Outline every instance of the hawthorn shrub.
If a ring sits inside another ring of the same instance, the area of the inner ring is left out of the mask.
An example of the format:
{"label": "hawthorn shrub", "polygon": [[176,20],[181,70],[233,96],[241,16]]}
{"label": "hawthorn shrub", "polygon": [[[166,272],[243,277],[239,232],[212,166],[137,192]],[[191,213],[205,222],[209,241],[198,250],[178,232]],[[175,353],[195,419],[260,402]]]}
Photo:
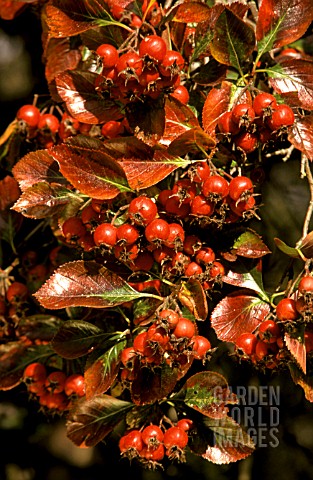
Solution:
{"label": "hawthorn shrub", "polygon": [[230,416],[228,406],[239,402],[222,373],[209,367],[217,355],[229,356],[237,367],[249,364],[256,373],[272,375],[288,370],[295,385],[302,386],[306,400],[312,403],[313,349],[313,237],[309,227],[313,210],[308,206],[301,238],[292,246],[275,237],[275,246],[290,259],[290,267],[274,291],[268,291],[263,281],[263,260],[272,254],[262,237],[262,188],[266,182],[266,166],[274,155],[285,162],[295,153],[302,157],[299,175],[306,179],[313,197],[311,163],[313,159],[312,38],[307,32],[313,21],[312,1],[263,0],[257,4],[249,2],[181,2],[109,0],[0,1],[0,17],[10,21],[25,8],[35,8],[42,22],[43,59],[49,96],[35,96],[33,103],[21,106],[1,138],[1,175],[0,188],[2,265],[0,291],[1,340],[0,355],[0,389],[9,390],[23,384],[29,398],[48,414],[64,416],[68,436],[78,447],[92,447],[110,435],[119,435],[118,447],[122,456],[153,469],[170,462],[184,462],[188,451],[216,464],[235,462],[252,454],[256,445],[243,427]]}

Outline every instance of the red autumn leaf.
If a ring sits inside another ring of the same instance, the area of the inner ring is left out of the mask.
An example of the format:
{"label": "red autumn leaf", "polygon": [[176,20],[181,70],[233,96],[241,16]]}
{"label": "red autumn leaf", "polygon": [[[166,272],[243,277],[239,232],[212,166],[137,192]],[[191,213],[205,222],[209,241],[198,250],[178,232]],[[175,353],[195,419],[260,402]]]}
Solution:
{"label": "red autumn leaf", "polygon": [[189,153],[196,153],[200,151],[211,149],[215,146],[215,142],[213,138],[202,130],[200,127],[194,127],[179,135],[176,139],[172,141],[168,148],[168,152],[172,155],[178,155],[183,156]]}
{"label": "red autumn leaf", "polygon": [[63,144],[51,149],[51,156],[59,163],[60,171],[69,182],[82,193],[94,198],[106,200],[114,198],[122,191],[130,191],[123,170],[115,160],[102,150],[96,150],[73,144]]}
{"label": "red autumn leaf", "polygon": [[215,129],[219,118],[228,108],[230,100],[231,86],[231,82],[223,82],[221,88],[212,88],[209,93],[204,103],[202,114],[202,122],[204,131],[213,137],[215,136]]}
{"label": "red autumn leaf", "polygon": [[104,123],[110,120],[117,120],[121,118],[121,114],[119,108],[112,100],[104,99],[95,91],[95,79],[99,76],[95,73],[86,71],[73,70],[75,71],[68,70],[63,72],[56,76],[55,80],[58,94],[66,104],[69,114],[78,120],[83,123],[92,124]]}
{"label": "red autumn leaf", "polygon": [[202,321],[206,320],[208,313],[208,304],[206,295],[200,282],[196,279],[190,279],[189,281],[183,282],[178,293],[178,297],[180,301],[192,314],[196,319]]}
{"label": "red autumn leaf", "polygon": [[218,338],[221,340],[228,342],[235,342],[238,337],[243,333],[252,333],[262,322],[270,312],[270,305],[258,297],[243,290],[239,290],[239,291],[224,297],[214,308],[211,315],[211,325],[215,331]]}
{"label": "red autumn leaf", "polygon": [[13,20],[27,5],[27,3],[33,3],[38,0],[30,0],[22,2],[23,1],[9,0],[0,0],[0,17],[4,20]]}
{"label": "red autumn leaf", "polygon": [[[313,110],[313,61],[309,61],[300,59],[285,58],[283,60],[268,71],[270,84],[277,93],[282,94],[290,93],[297,94],[298,98],[298,106],[309,110]],[[293,105],[295,102],[293,97],[293,99]]]}
{"label": "red autumn leaf", "polygon": [[311,231],[301,240],[301,244],[299,245],[299,249],[304,257],[308,259],[309,259],[313,258],[313,231]]}
{"label": "red autumn leaf", "polygon": [[160,150],[156,150],[152,159],[143,160],[140,158],[127,158],[119,162],[120,165],[123,169],[126,175],[129,186],[134,190],[139,190],[144,189],[156,184],[165,178],[178,168],[187,166],[189,162],[178,157],[169,154],[165,151]]}
{"label": "red autumn leaf", "polygon": [[66,424],[68,437],[76,446],[83,447],[91,447],[96,445],[114,429],[123,420],[125,416],[133,407],[132,403],[104,394],[95,396],[88,400],[84,398],[78,400],[68,414]]}
{"label": "red autumn leaf", "polygon": [[97,351],[89,357],[87,363],[84,374],[86,391],[86,398],[89,399],[96,395],[99,395],[107,392],[114,382],[120,370],[120,366],[119,355],[122,349],[126,347],[126,342],[119,342],[103,354],[99,355]]}
{"label": "red autumn leaf", "polygon": [[55,215],[60,216],[67,205],[75,203],[79,205],[81,203],[79,199],[72,196],[70,191],[59,185],[52,186],[47,183],[42,182],[32,186],[25,190],[15,204],[13,205],[12,209],[26,217],[31,218],[35,218],[37,219],[51,217]]}
{"label": "red autumn leaf", "polygon": [[137,405],[145,405],[153,403],[166,397],[172,392],[178,380],[178,369],[164,363],[162,365],[152,368],[148,368],[144,366],[139,366],[136,370],[136,378],[132,381],[131,388],[131,400]]}
{"label": "red autumn leaf", "polygon": [[188,131],[192,128],[195,127],[195,128],[199,127],[199,122],[193,111],[186,105],[184,105],[172,96],[166,99],[164,109],[165,107],[165,126],[163,136],[160,143],[167,146],[176,139],[182,134]]}
{"label": "red autumn leaf", "polygon": [[313,377],[311,374],[310,376],[306,375],[294,364],[289,363],[288,365],[291,375],[293,382],[297,385],[301,386],[304,392],[305,397],[307,401],[313,403]]}
{"label": "red autumn leaf", "polygon": [[253,28],[247,23],[233,13],[229,9],[225,9],[221,14],[215,23],[214,28],[214,35],[211,43],[210,44],[210,51],[213,57],[220,63],[234,67],[241,72],[241,65],[255,49],[255,36]]}
{"label": "red autumn leaf", "polygon": [[211,86],[215,86],[221,84],[226,78],[227,70],[227,66],[222,64],[218,62],[212,57],[206,64],[202,65],[195,71],[194,76],[194,80],[198,85]]}
{"label": "red autumn leaf", "polygon": [[10,175],[8,175],[1,180],[0,181],[0,211],[4,210],[12,205],[19,197],[21,193],[17,181]]}
{"label": "red autumn leaf", "polygon": [[45,51],[46,62],[45,67],[45,76],[48,83],[51,83],[59,73],[61,73],[67,70],[72,70],[77,67],[79,62],[81,59],[81,54],[78,49],[72,49],[68,38],[64,38],[58,39],[53,38],[49,40],[47,47]]}
{"label": "red autumn leaf", "polygon": [[[49,35],[52,37],[67,37],[77,35],[85,31],[98,25],[99,19],[103,18],[108,9],[107,1],[102,0],[52,0],[46,7],[46,20],[49,30]],[[107,18],[109,21],[109,17],[107,14]]]}
{"label": "red autumn leaf", "polygon": [[287,348],[297,363],[298,366],[300,367],[304,374],[306,374],[306,351],[305,347],[304,342],[299,339],[289,335],[285,332],[284,339]]}
{"label": "red autumn leaf", "polygon": [[269,249],[265,244],[262,239],[257,233],[250,229],[246,229],[241,235],[237,237],[233,244],[231,249],[233,253],[246,258],[260,258],[272,252]]}
{"label": "red autumn leaf", "polygon": [[37,150],[27,154],[14,165],[12,172],[15,178],[18,182],[21,189],[23,191],[36,184],[42,182],[61,184],[67,183],[59,172],[58,164],[47,150]]}
{"label": "red autumn leaf", "polygon": [[115,273],[110,271],[105,267],[93,261],[84,261],[80,260],[67,263],[59,267],[51,277],[46,282],[34,295],[43,307],[50,309],[58,309],[76,306],[83,306],[95,308],[103,308],[116,306],[128,301],[131,301],[142,296],[151,296],[148,294],[140,293],[130,287],[128,283]]}
{"label": "red autumn leaf", "polygon": [[310,114],[299,119],[291,128],[289,132],[288,139],[292,145],[303,153],[309,160],[313,161],[313,114]]}
{"label": "red autumn leaf", "polygon": [[174,14],[173,21],[177,22],[190,23],[196,23],[201,22],[206,20],[209,14],[210,8],[205,4],[197,2],[188,2],[188,1],[178,6],[178,7]]}
{"label": "red autumn leaf", "polygon": [[213,432],[213,445],[208,445],[207,449],[201,456],[205,459],[219,465],[227,464],[241,460],[252,454],[255,449],[255,445],[249,435],[230,417],[226,417],[222,419],[205,419],[204,422],[207,427]]}
{"label": "red autumn leaf", "polygon": [[275,48],[281,47],[289,44],[300,38],[306,31],[313,19],[312,0],[262,0],[258,14],[258,19],[256,27],[256,37],[259,43],[259,47],[265,52]]}
{"label": "red autumn leaf", "polygon": [[140,101],[132,102],[128,103],[126,107],[126,114],[127,120],[131,128],[135,133],[136,137],[140,139],[149,145],[153,146],[159,142],[164,133],[165,123],[164,99],[160,96],[158,99],[154,100],[146,98],[144,102]]}

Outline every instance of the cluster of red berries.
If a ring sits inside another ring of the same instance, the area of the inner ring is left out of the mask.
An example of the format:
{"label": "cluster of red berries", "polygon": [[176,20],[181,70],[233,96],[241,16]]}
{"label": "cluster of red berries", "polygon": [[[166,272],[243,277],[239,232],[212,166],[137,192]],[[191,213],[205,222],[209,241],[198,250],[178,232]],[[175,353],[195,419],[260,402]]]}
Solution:
{"label": "cluster of red berries", "polygon": [[[116,219],[103,221],[107,213],[95,212],[94,207],[99,208],[99,203],[93,202],[84,209],[80,217],[71,217],[62,224],[62,232],[67,242],[78,245],[89,251],[96,248],[105,255],[110,254],[133,271],[140,271],[149,272],[154,265],[160,267],[163,275],[170,280],[179,277],[196,277],[201,280],[205,289],[210,289],[214,283],[219,282],[225,273],[225,269],[221,262],[217,261],[213,249],[202,242],[199,236],[186,234],[184,225],[180,217],[173,219],[169,213],[163,211],[159,196],[158,203],[143,194],[131,200],[123,217],[123,223],[117,226],[114,224]],[[179,193],[173,196],[178,199],[182,192],[180,180],[172,190]]]}
{"label": "cluster of red berries", "polygon": [[203,227],[213,222],[218,226],[224,223],[233,223],[243,218],[247,217],[255,211],[255,204],[254,185],[249,177],[241,175],[234,177],[229,180],[226,177],[212,171],[207,163],[200,163],[188,170],[190,178],[178,180],[171,189],[163,190],[159,195],[158,199],[167,214],[176,216],[184,220],[190,218],[199,222]]}
{"label": "cluster of red berries", "polygon": [[185,61],[183,57],[178,51],[174,50],[168,49],[165,40],[161,37],[154,34],[145,36],[139,43],[138,48],[133,50],[129,50],[125,53],[119,52],[115,46],[111,44],[100,44],[96,50],[96,54],[101,58],[102,69],[100,74],[96,79],[95,88],[101,95],[105,95],[113,100],[124,104],[138,99],[142,96],[146,96],[150,98],[155,99],[159,97],[161,93],[169,93],[186,105],[189,99],[189,93],[185,86],[181,85],[181,76],[185,65]]}
{"label": "cluster of red berries", "polygon": [[278,133],[293,125],[295,118],[293,110],[287,104],[278,104],[274,96],[267,92],[263,92],[256,95],[251,103],[238,103],[229,111],[224,112],[219,118],[217,125],[219,133],[226,135],[229,140],[239,149],[246,154],[250,153],[256,149],[259,145],[267,144],[271,139],[275,139]]}
{"label": "cluster of red berries", "polygon": [[159,24],[162,19],[164,15],[161,10],[158,1],[144,0],[136,3],[136,7],[140,16],[128,9],[115,2],[111,2],[108,5],[111,14],[113,18],[132,28],[134,30],[138,29],[143,26],[143,23],[147,23],[155,27]]}
{"label": "cluster of red berries", "polygon": [[255,364],[271,369],[275,368],[284,357],[284,347],[283,332],[279,323],[272,319],[266,319],[261,323],[256,332],[250,333],[242,333],[236,340],[235,344],[237,353],[243,358],[251,360]]}
{"label": "cluster of red berries", "polygon": [[126,385],[134,380],[138,373],[139,367],[143,365],[151,368],[165,363],[171,366],[175,365],[180,367],[189,366],[193,359],[201,359],[204,363],[211,351],[211,343],[205,336],[198,335],[196,323],[189,319],[182,316],[174,310],[168,308],[160,311],[157,316],[157,320],[146,329],[142,330],[134,339],[132,345],[122,350],[121,357],[122,368],[121,379]]}
{"label": "cluster of red berries", "polygon": [[55,370],[48,372],[46,367],[43,363],[37,362],[32,362],[24,369],[23,376],[23,380],[27,387],[28,392],[34,397],[37,398],[40,405],[48,410],[61,413],[69,409],[71,402],[75,399],[85,395],[85,383],[83,375],[76,373],[74,373],[68,376],[62,370]]}
{"label": "cluster of red berries", "polygon": [[303,323],[308,323],[312,321],[313,307],[313,275],[304,275],[300,280],[294,296],[281,299],[276,306],[276,317],[282,322],[293,322],[302,319]]}
{"label": "cluster of red berries", "polygon": [[122,456],[131,459],[135,458],[147,467],[152,469],[163,464],[159,463],[167,456],[170,460],[176,460],[180,462],[185,462],[185,451],[188,444],[188,432],[193,428],[193,423],[191,419],[184,418],[167,428],[152,424],[149,425],[140,430],[136,429],[129,430],[120,438],[119,447]]}

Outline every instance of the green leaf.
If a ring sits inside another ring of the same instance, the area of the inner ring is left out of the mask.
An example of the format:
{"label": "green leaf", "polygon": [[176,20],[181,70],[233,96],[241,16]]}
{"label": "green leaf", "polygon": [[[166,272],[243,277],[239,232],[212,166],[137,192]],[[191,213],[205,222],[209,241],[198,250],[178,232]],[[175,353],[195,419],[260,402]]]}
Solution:
{"label": "green leaf", "polygon": [[280,239],[276,237],[275,236],[274,241],[278,249],[287,255],[293,258],[301,258],[301,255],[299,254],[299,250],[293,247],[288,246],[285,242]]}

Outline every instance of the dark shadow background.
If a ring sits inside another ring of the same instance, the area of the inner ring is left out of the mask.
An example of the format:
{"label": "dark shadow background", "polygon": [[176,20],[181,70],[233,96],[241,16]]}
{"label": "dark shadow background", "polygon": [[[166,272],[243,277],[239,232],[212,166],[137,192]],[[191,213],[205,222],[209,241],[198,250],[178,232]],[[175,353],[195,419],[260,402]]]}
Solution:
{"label": "dark shadow background", "polygon": [[[116,439],[110,439],[92,449],[78,449],[66,437],[63,421],[59,417],[51,418],[38,411],[38,403],[30,401],[23,385],[7,392],[0,392],[0,480],[99,480],[105,478],[123,478],[141,480],[209,480],[268,480],[274,478],[288,480],[313,480],[313,405],[305,400],[302,389],[294,385],[288,372],[259,376],[247,366],[238,367],[230,357],[217,357],[208,368],[221,372],[233,388],[239,385],[274,385],[280,387],[279,422],[279,445],[275,448],[257,448],[255,454],[244,461],[220,467],[195,456],[188,456],[188,463],[168,466],[164,471],[147,471],[120,458]],[[47,88],[44,78],[44,69],[41,59],[41,32],[39,20],[31,9],[27,9],[13,21],[0,21],[0,135],[13,119],[18,108],[25,103],[32,103],[34,94],[47,95]],[[288,265],[287,258],[276,249],[273,239],[276,235],[291,246],[300,238],[303,219],[310,199],[306,181],[299,178],[300,163],[296,155],[285,163],[275,157],[267,163],[266,172],[268,179],[262,192],[265,206],[259,209],[262,220],[262,236],[273,253],[265,262],[265,280],[268,290],[274,289]],[[255,230],[260,228],[256,221]]]}

